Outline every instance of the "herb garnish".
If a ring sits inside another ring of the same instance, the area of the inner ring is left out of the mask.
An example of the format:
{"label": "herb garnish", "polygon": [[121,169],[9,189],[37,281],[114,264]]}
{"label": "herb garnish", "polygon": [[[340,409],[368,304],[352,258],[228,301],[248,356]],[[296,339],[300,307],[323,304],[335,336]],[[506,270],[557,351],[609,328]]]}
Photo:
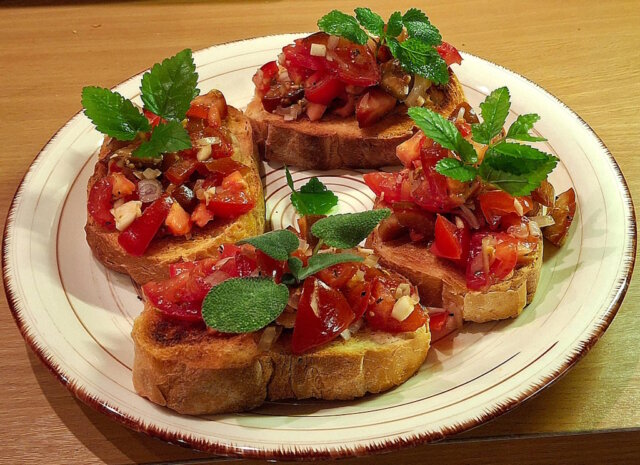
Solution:
{"label": "herb garnish", "polygon": [[204,299],[202,307],[202,316],[208,326],[223,332],[235,333],[255,331],[274,321],[286,308],[289,295],[286,285],[297,285],[308,277],[326,268],[339,263],[364,261],[362,256],[348,253],[322,253],[319,246],[324,243],[340,248],[352,248],[367,237],[382,219],[388,217],[391,212],[387,209],[379,209],[355,214],[346,214],[327,217],[315,223],[311,231],[320,241],[305,265],[302,260],[293,254],[299,247],[299,239],[295,234],[287,230],[276,231],[243,240],[239,243],[248,243],[276,260],[288,262],[290,272],[282,277],[282,284],[276,284],[271,278],[232,278],[213,287]]}
{"label": "herb garnish", "polygon": [[291,174],[285,165],[285,170],[287,183],[292,192],[290,198],[292,204],[300,215],[319,215],[328,214],[338,203],[338,197],[323,184],[317,177],[313,177],[296,192]]}
{"label": "herb garnish", "polygon": [[555,167],[558,161],[556,157],[530,146],[508,141],[513,140],[534,142],[547,140],[528,133],[540,118],[537,114],[520,115],[510,127],[505,137],[501,135],[510,107],[510,96],[507,87],[502,87],[493,91],[480,106],[483,121],[472,125],[472,138],[475,142],[488,146],[482,161],[478,166],[478,155],[473,145],[463,138],[455,124],[427,108],[409,108],[409,114],[419,128],[430,138],[443,147],[454,152],[457,158],[444,158],[437,163],[436,169],[439,173],[462,182],[474,180],[478,176],[483,180],[515,196],[529,195],[539,185]]}
{"label": "herb garnish", "polygon": [[[388,47],[393,57],[397,59],[407,72],[420,75],[430,80],[436,84],[446,84],[449,80],[449,76],[447,64],[434,47],[442,43],[442,38],[437,28],[431,24],[426,14],[416,8],[412,8],[403,15],[397,11],[392,14],[386,25],[382,17],[367,8],[355,8],[355,18],[337,10],[333,10],[318,21],[319,29],[329,34],[344,37],[353,42],[362,45],[366,44],[369,38],[375,41],[378,48],[384,45]],[[408,39],[401,41],[397,38],[406,30]]]}
{"label": "herb garnish", "polygon": [[118,140],[130,141],[140,137],[145,141],[133,152],[133,156],[143,158],[154,158],[162,154],[192,148],[188,132],[180,123],[184,118],[191,102],[200,93],[196,86],[198,77],[196,72],[191,50],[185,49],[174,56],[154,65],[151,70],[143,75],[141,86],[141,97],[145,109],[164,119],[153,131],[147,141],[146,133],[150,131],[151,127],[146,117],[127,99],[120,94],[104,88],[96,87],[84,87],[82,93],[82,102],[85,114],[96,126],[99,131]]}

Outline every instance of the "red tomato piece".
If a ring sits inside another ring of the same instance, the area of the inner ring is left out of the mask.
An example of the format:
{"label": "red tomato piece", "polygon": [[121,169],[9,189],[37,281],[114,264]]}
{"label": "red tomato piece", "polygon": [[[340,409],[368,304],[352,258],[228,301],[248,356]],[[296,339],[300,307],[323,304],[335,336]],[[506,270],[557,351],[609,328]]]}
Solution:
{"label": "red tomato piece", "polygon": [[438,215],[435,227],[435,239],[431,246],[430,251],[437,256],[455,261],[461,261],[466,262],[465,248],[468,253],[470,235],[468,227],[459,228],[454,224],[441,215]]}
{"label": "red tomato piece", "polygon": [[134,220],[130,226],[118,236],[118,242],[129,254],[137,256],[143,255],[146,250],[167,217],[169,213],[173,201],[170,197],[164,196],[155,201],[145,209],[140,217]]}
{"label": "red tomato piece", "polygon": [[205,226],[214,219],[214,215],[206,206],[204,202],[200,202],[196,207],[192,213],[190,218],[192,222],[201,228]]}
{"label": "red tomato piece", "polygon": [[244,277],[252,275],[258,267],[257,260],[252,246],[241,246],[241,247],[231,244],[225,244],[223,247],[223,251],[220,257],[220,261],[226,259],[224,263],[218,266],[219,270],[224,272],[232,277]]}
{"label": "red tomato piece", "polygon": [[421,150],[427,138],[421,130],[409,139],[397,146],[396,151],[397,156],[406,168],[412,168],[415,161],[420,159]]}
{"label": "red tomato piece", "polygon": [[278,284],[281,280],[282,276],[285,272],[285,262],[276,260],[259,250],[256,250],[256,254],[257,266],[260,271],[262,276],[272,277]]}
{"label": "red tomato piece", "polygon": [[305,95],[308,101],[323,105],[328,105],[344,91],[344,84],[334,76],[322,71],[318,71],[308,78],[307,78],[304,85]]}
{"label": "red tomato piece", "polygon": [[92,218],[99,224],[106,229],[111,231],[115,230],[115,219],[110,211],[113,207],[112,202],[112,196],[113,186],[110,177],[105,177],[98,180],[92,187],[89,193],[88,200],[88,211]]}
{"label": "red tomato piece", "polygon": [[340,263],[324,269],[315,274],[316,277],[321,280],[330,287],[336,289],[341,289],[355,274],[358,268],[355,263]]}
{"label": "red tomato piece", "polygon": [[455,63],[461,64],[462,58],[460,54],[456,48],[450,44],[444,41],[436,47],[436,49],[445,62],[449,66]]}
{"label": "red tomato piece", "polygon": [[210,158],[202,162],[201,161],[201,166],[209,173],[217,174],[221,175],[220,180],[225,177],[238,170],[242,174],[248,172],[248,167],[230,158],[217,158],[219,159]]}
{"label": "red tomato piece", "polygon": [[191,105],[189,109],[185,115],[190,118],[194,118],[206,120],[209,114],[209,107],[204,105]]}
{"label": "red tomato piece", "polygon": [[469,258],[467,264],[466,275],[467,287],[474,290],[485,290],[492,285],[502,280],[510,274],[514,269],[517,262],[517,240],[508,234],[504,233],[495,233],[479,232],[472,235],[470,243]]}
{"label": "red tomato piece", "polygon": [[452,197],[449,190],[449,184],[447,178],[436,171],[435,167],[438,161],[448,156],[448,151],[432,141],[428,141],[422,148],[421,155],[422,173],[413,186],[411,194],[413,201],[418,205],[424,209],[436,213],[442,213],[450,211],[455,207],[459,206],[460,202]]}
{"label": "red tomato piece", "polygon": [[182,262],[178,263],[173,263],[169,265],[169,271],[170,277],[174,277],[185,272],[193,270],[195,266],[195,262]]}
{"label": "red tomato piece", "polygon": [[296,354],[300,354],[327,343],[334,339],[352,323],[355,315],[346,299],[340,291],[333,289],[314,277],[309,277],[304,282],[303,289],[298,306],[292,339],[292,351]]}
{"label": "red tomato piece", "polygon": [[397,99],[378,87],[373,87],[356,103],[356,118],[360,127],[369,127],[382,119],[386,115],[394,109],[397,103]]}
{"label": "red tomato piece", "polygon": [[408,191],[403,194],[403,185],[406,183],[408,187],[407,172],[403,171],[398,173],[374,172],[364,174],[363,179],[369,188],[379,197],[384,196],[384,202],[391,203],[406,200],[405,195],[409,195]]}
{"label": "red tomato piece", "polygon": [[207,206],[215,215],[221,218],[235,218],[250,211],[255,206],[255,201],[249,198],[245,192],[241,191],[224,190],[220,188],[216,190],[216,192],[208,203]]}
{"label": "red tomato piece", "polygon": [[372,283],[371,298],[365,316],[366,319],[371,328],[392,333],[405,332],[411,332],[416,330],[426,323],[427,317],[420,305],[416,304],[413,312],[403,321],[399,321],[392,316],[393,308],[396,302],[395,293],[397,287],[402,281],[396,278],[390,277],[380,276],[375,278]]}
{"label": "red tomato piece", "polygon": [[416,235],[422,236],[420,240],[426,238],[433,238],[434,230],[436,223],[436,215],[430,212],[425,211],[413,203],[404,201],[402,202],[397,202],[392,205],[394,215],[401,226],[408,228]]}
{"label": "red tomato piece", "polygon": [[198,160],[191,158],[179,158],[176,162],[169,167],[164,174],[167,179],[172,183],[178,186],[186,182],[195,171],[198,165]]}
{"label": "red tomato piece", "polygon": [[455,125],[459,131],[463,138],[467,138],[471,133],[472,131],[471,126],[472,125],[464,121],[459,120],[455,122]]}
{"label": "red tomato piece", "polygon": [[364,314],[368,306],[371,294],[371,283],[365,281],[349,280],[342,291],[350,306],[354,314],[354,321],[359,320]]}
{"label": "red tomato piece", "polygon": [[431,332],[437,331],[441,331],[444,327],[448,317],[448,312],[442,311],[443,312],[434,313],[429,315],[429,328]]}
{"label": "red tomato piece", "polygon": [[533,205],[530,197],[514,197],[503,191],[496,190],[482,193],[478,197],[479,204],[485,218],[490,227],[495,228],[500,222],[501,217],[510,214],[514,214],[522,216],[531,210]]}
{"label": "red tomato piece", "polygon": [[257,89],[261,92],[266,92],[270,88],[272,84],[272,80],[278,72],[278,66],[275,60],[270,62],[266,63],[257,71],[253,77],[253,81]]}
{"label": "red tomato piece", "polygon": [[166,122],[164,119],[152,112],[146,109],[143,110],[144,115],[148,120],[152,128],[155,128],[158,124]]}

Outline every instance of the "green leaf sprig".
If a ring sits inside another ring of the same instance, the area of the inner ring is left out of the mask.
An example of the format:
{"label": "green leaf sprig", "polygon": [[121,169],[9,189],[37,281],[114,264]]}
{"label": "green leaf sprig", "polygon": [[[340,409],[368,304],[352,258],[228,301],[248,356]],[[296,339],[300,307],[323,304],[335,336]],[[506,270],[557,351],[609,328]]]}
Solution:
{"label": "green leaf sprig", "polygon": [[[425,13],[416,8],[409,9],[404,15],[397,11],[392,14],[386,24],[381,16],[373,12],[368,8],[355,8],[355,18],[337,10],[333,10],[321,18],[318,22],[319,29],[329,34],[340,36],[360,45],[366,44],[369,38],[373,39],[379,48],[383,45],[387,45],[393,57],[397,59],[407,72],[420,75],[436,84],[446,84],[449,80],[448,66],[434,47],[442,43],[442,36],[436,27],[432,25]],[[401,41],[397,38],[406,30],[408,39]]]}
{"label": "green leaf sprig", "polygon": [[286,285],[295,285],[312,275],[328,267],[341,263],[363,261],[363,257],[349,253],[327,253],[319,248],[322,243],[339,248],[349,248],[354,247],[367,237],[381,220],[389,216],[391,212],[387,208],[359,213],[330,216],[318,221],[312,226],[311,231],[320,241],[305,265],[300,258],[293,255],[300,245],[298,236],[289,230],[279,230],[242,240],[239,244],[248,243],[278,261],[287,261],[290,272],[284,275],[281,284],[276,284],[272,278],[249,277],[233,278],[222,282],[211,289],[203,301],[202,310],[203,319],[208,326],[222,332],[239,333],[255,331],[264,327],[276,319],[284,310],[288,302],[289,294]]}
{"label": "green leaf sprig", "polygon": [[154,65],[151,70],[144,74],[141,83],[141,97],[145,109],[162,118],[162,122],[156,126],[148,140],[145,134],[152,130],[149,121],[130,101],[117,92],[98,87],[84,87],[82,93],[82,103],[85,115],[94,123],[99,131],[118,140],[131,141],[139,137],[145,139],[139,147],[133,152],[133,156],[143,158],[154,158],[162,154],[191,148],[191,141],[188,133],[180,122],[185,118],[191,102],[200,92],[196,87],[198,76],[196,72],[191,50],[185,49],[174,56]]}
{"label": "green leaf sprig", "polygon": [[317,177],[313,177],[296,192],[291,174],[285,165],[285,172],[288,185],[292,191],[290,198],[292,204],[300,215],[321,215],[328,214],[338,203],[338,197],[323,184]]}
{"label": "green leaf sprig", "polygon": [[408,112],[415,123],[427,136],[443,147],[454,152],[457,158],[444,158],[437,163],[436,169],[439,173],[462,182],[472,181],[477,177],[515,196],[530,195],[557,165],[558,159],[554,156],[527,145],[512,142],[508,140],[533,142],[547,140],[530,134],[533,126],[540,118],[537,114],[520,115],[510,127],[504,137],[502,131],[511,105],[509,91],[505,86],[492,91],[480,106],[483,121],[472,125],[472,139],[476,142],[487,146],[483,161],[478,165],[478,155],[473,145],[462,137],[455,124],[437,113],[425,108],[410,108]]}

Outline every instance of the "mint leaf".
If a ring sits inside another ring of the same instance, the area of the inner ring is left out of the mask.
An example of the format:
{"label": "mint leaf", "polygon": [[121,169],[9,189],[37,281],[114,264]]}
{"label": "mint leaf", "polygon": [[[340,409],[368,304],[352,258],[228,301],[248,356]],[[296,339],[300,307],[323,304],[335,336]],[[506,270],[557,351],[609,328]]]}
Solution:
{"label": "mint leaf", "polygon": [[340,214],[321,219],[314,223],[311,229],[312,234],[318,238],[323,240],[327,245],[342,249],[354,247],[366,238],[378,224],[382,220],[390,216],[391,212],[389,209],[378,209],[359,213],[347,214]]}
{"label": "mint leaf", "polygon": [[493,168],[516,174],[526,174],[535,171],[553,161],[553,168],[557,162],[557,158],[530,146],[513,143],[502,142],[489,149],[485,157],[484,162],[490,164]]}
{"label": "mint leaf", "polygon": [[477,171],[476,167],[463,165],[460,160],[453,158],[442,158],[436,165],[436,171],[441,174],[453,179],[463,182],[473,181],[477,175]]}
{"label": "mint leaf", "polygon": [[244,277],[246,278],[232,278],[212,287],[202,303],[202,316],[207,326],[225,333],[244,333],[256,331],[264,327],[276,319],[285,310],[289,297],[289,292],[287,286],[283,284],[275,284],[272,279]]}
{"label": "mint leaf", "polygon": [[186,149],[191,148],[191,142],[189,134],[179,121],[170,121],[156,127],[153,132],[150,139],[142,144],[134,151],[132,155],[139,158],[154,158],[164,153],[175,152]]}
{"label": "mint leaf", "polygon": [[449,80],[449,76],[448,67],[435,48],[416,38],[409,38],[401,43],[395,39],[389,39],[387,43],[393,56],[399,60],[407,72],[420,75],[430,80],[436,84],[446,84]]}
{"label": "mint leaf", "polygon": [[402,15],[398,10],[391,15],[389,20],[387,24],[386,36],[391,38],[396,37],[403,31]]}
{"label": "mint leaf", "polygon": [[536,114],[525,114],[523,115],[519,115],[514,123],[510,127],[507,133],[506,139],[534,142],[541,141],[546,141],[547,139],[530,135],[529,130],[533,129],[533,125],[540,119],[540,116]]}
{"label": "mint leaf", "polygon": [[426,108],[417,107],[413,107],[408,110],[409,116],[413,119],[414,123],[423,131],[426,136],[432,139],[443,147],[454,151],[459,155],[463,162],[472,164],[477,162],[477,154],[472,144],[464,139],[454,124],[439,114]]}
{"label": "mint leaf", "polygon": [[431,24],[426,14],[416,8],[411,8],[402,16],[402,21],[408,33],[409,37],[416,38],[429,45],[439,45],[442,41],[441,35],[436,27]]}
{"label": "mint leaf", "polygon": [[150,130],[150,126],[147,119],[132,103],[117,92],[113,92],[108,89],[97,87],[84,87],[82,91],[82,103],[85,115],[94,123],[98,131],[122,141],[134,140],[139,132],[146,132]]}
{"label": "mint leaf", "polygon": [[507,87],[501,87],[491,92],[480,106],[483,119],[482,123],[472,125],[472,136],[474,141],[482,144],[489,145],[492,139],[501,132],[505,123],[510,107],[510,95]]}
{"label": "mint leaf", "polygon": [[185,49],[174,56],[154,65],[151,70],[143,75],[141,86],[141,98],[146,109],[167,120],[180,120],[184,119],[192,101],[200,92],[196,87],[198,76],[190,49]]}
{"label": "mint leaf", "polygon": [[339,263],[354,262],[362,262],[364,258],[358,255],[344,253],[340,254],[328,253],[319,253],[310,257],[306,267],[302,267],[302,261],[296,257],[292,257],[289,261],[289,268],[298,281],[302,281],[308,277],[324,269]]}
{"label": "mint leaf", "polygon": [[331,191],[316,177],[311,178],[307,183],[301,187],[299,192],[295,190],[292,177],[287,167],[285,165],[285,171],[287,182],[292,192],[290,199],[293,206],[300,215],[322,215],[326,214],[334,207],[338,204],[338,197]]}
{"label": "mint leaf", "polygon": [[373,12],[368,8],[357,8],[353,11],[355,11],[356,17],[359,23],[368,31],[372,34],[379,37],[383,37],[384,33],[384,20],[377,14]]}
{"label": "mint leaf", "polygon": [[317,24],[320,30],[329,34],[343,37],[357,44],[363,45],[367,43],[368,38],[367,34],[361,29],[355,18],[337,10],[333,10],[321,18]]}
{"label": "mint leaf", "polygon": [[480,176],[486,181],[515,196],[529,195],[531,191],[537,188],[540,184],[557,165],[557,158],[531,147],[523,145],[506,143],[501,143],[488,150],[479,169]]}
{"label": "mint leaf", "polygon": [[238,244],[242,244],[247,243],[252,245],[274,259],[281,261],[286,261],[291,253],[298,249],[299,245],[299,238],[292,232],[288,230],[278,230],[276,231],[268,232],[264,234],[239,241]]}

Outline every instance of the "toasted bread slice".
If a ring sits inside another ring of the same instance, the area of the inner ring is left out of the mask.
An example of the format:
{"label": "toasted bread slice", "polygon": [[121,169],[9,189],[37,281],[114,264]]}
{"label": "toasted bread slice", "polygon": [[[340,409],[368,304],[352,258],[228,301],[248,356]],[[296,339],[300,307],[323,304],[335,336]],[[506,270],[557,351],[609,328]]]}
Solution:
{"label": "toasted bread slice", "polygon": [[143,312],[135,321],[132,333],[135,351],[133,381],[136,392],[154,402],[184,414],[210,414],[243,411],[257,407],[267,400],[319,398],[329,400],[345,400],[387,390],[404,382],[416,372],[424,361],[429,347],[430,334],[424,326],[412,333],[390,334],[363,329],[347,340],[340,338],[320,348],[302,355],[293,355],[290,350],[290,335],[286,330],[269,350],[261,351],[258,344],[263,331],[246,334],[221,336],[209,330],[202,324],[185,324],[166,320],[148,303]]}
{"label": "toasted bread slice", "polygon": [[[107,267],[116,271],[129,274],[137,283],[145,283],[152,280],[161,280],[169,277],[168,265],[180,261],[187,261],[216,256],[218,247],[225,242],[232,242],[264,232],[265,214],[262,186],[258,169],[257,151],[253,140],[250,122],[240,111],[229,106],[228,116],[223,123],[231,132],[234,151],[232,159],[252,168],[247,178],[251,196],[256,199],[256,205],[252,210],[232,220],[216,219],[204,228],[194,230],[191,237],[167,237],[155,239],[142,257],[129,255],[118,243],[118,232],[108,232],[94,221],[88,214],[85,229],[87,241],[97,259]],[[87,193],[96,181],[107,175],[107,167],[105,163],[97,162],[95,171],[88,184]]]}
{"label": "toasted bread slice", "polygon": [[366,244],[373,249],[383,265],[405,276],[418,287],[422,303],[427,306],[442,307],[450,311],[458,311],[465,321],[484,322],[517,317],[526,305],[533,300],[540,275],[543,251],[543,243],[540,239],[531,263],[515,270],[511,277],[490,287],[485,291],[472,291],[467,288],[464,274],[449,263],[436,257],[424,245],[402,240],[383,242],[375,230]]}
{"label": "toasted bread slice", "polygon": [[[414,124],[407,114],[407,107],[402,104],[397,105],[394,111],[372,127],[360,128],[354,116],[345,118],[335,115],[327,115],[319,121],[311,122],[305,117],[295,121],[284,121],[282,116],[265,111],[259,98],[255,97],[246,108],[246,115],[251,119],[257,143],[266,160],[280,162],[305,169],[372,168],[397,164],[396,147],[414,134]],[[465,101],[463,89],[455,75],[450,71],[450,79],[445,92],[445,98],[435,111],[447,116],[461,103]]]}

